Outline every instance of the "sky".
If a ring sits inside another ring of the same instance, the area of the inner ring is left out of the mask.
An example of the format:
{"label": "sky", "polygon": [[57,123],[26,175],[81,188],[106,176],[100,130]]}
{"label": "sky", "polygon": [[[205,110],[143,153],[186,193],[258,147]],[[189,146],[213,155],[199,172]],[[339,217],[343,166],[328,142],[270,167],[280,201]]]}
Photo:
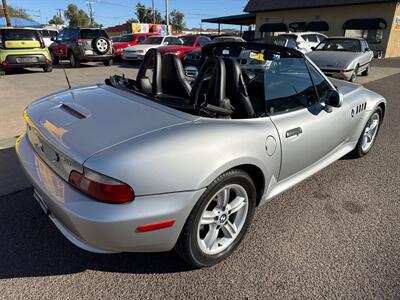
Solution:
{"label": "sky", "polygon": [[[243,13],[244,6],[247,4],[247,0],[169,0],[169,10],[177,9],[185,14],[185,21],[187,28],[200,27],[201,19],[238,14]],[[135,17],[135,5],[140,1],[134,0],[92,0],[94,9],[94,16],[96,21],[106,27],[124,23],[128,18]],[[40,23],[44,23],[52,18],[56,13],[56,9],[65,9],[71,2],[88,13],[87,0],[7,0],[8,5],[10,5],[25,9],[31,15],[33,19]],[[165,0],[154,0],[155,8],[158,9],[165,15]],[[203,28],[216,28],[217,24],[202,23]],[[140,2],[145,5],[151,7],[152,0],[141,0]],[[235,28],[235,26],[229,25],[222,25],[222,28]]]}

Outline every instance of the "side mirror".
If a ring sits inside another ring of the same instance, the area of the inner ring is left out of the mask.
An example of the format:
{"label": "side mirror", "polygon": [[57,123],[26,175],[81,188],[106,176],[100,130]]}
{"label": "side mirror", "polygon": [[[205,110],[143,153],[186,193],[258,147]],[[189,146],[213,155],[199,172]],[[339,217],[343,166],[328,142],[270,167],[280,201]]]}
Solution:
{"label": "side mirror", "polygon": [[164,42],[164,45],[168,45],[170,43],[168,42]]}
{"label": "side mirror", "polygon": [[314,47],[311,47],[311,50],[314,51],[316,50],[316,47],[312,46]]}
{"label": "side mirror", "polygon": [[325,103],[325,109],[328,113],[332,112],[332,108],[338,108],[342,106],[343,102],[343,96],[336,90],[329,90],[327,93]]}
{"label": "side mirror", "polygon": [[367,47],[366,49],[365,47],[365,52],[367,52],[371,51],[371,49]]}
{"label": "side mirror", "polygon": [[55,41],[55,38],[53,37],[50,38],[51,41]]}

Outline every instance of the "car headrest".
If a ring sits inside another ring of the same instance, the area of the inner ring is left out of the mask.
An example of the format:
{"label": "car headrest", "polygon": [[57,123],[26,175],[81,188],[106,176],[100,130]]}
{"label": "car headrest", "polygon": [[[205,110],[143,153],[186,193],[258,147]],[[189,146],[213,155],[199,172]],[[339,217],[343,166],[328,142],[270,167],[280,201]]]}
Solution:
{"label": "car headrest", "polygon": [[191,96],[191,100],[195,107],[199,107],[203,102],[216,106],[220,106],[221,102],[225,101],[226,75],[225,66],[223,60],[218,57],[210,57],[204,62],[194,83],[192,89]]}
{"label": "car headrest", "polygon": [[165,94],[186,98],[186,99],[190,98],[191,89],[191,85],[186,79],[186,78],[181,60],[174,54],[168,53],[163,56],[162,61],[162,92]]}
{"label": "car headrest", "polygon": [[[162,61],[161,54],[158,49],[154,48],[148,50],[140,66],[136,79],[137,85],[140,92],[148,94],[154,94],[154,95],[162,93],[161,75],[162,71]],[[150,69],[152,72],[152,80],[149,79],[146,73]],[[151,85],[151,89],[149,88],[149,84]]]}

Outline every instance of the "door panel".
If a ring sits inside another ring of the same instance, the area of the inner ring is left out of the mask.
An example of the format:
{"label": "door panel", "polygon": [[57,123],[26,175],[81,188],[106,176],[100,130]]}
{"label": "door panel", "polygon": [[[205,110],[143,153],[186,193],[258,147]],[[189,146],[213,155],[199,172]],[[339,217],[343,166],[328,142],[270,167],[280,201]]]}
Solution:
{"label": "door panel", "polygon": [[280,181],[302,171],[321,160],[329,154],[336,150],[347,141],[348,137],[347,132],[350,125],[350,116],[346,113],[348,109],[346,105],[339,108],[333,108],[333,111],[329,113],[324,110],[323,104],[318,103],[308,108],[307,108],[270,117],[279,132],[281,141],[282,157],[281,169],[279,179]]}

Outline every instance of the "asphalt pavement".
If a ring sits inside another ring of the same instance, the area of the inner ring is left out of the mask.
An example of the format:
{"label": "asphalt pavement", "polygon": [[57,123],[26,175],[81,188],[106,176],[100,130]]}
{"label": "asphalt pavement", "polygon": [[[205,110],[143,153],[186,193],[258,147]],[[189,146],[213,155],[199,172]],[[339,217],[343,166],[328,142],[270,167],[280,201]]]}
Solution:
{"label": "asphalt pavement", "polygon": [[[175,253],[135,254],[112,254],[108,255],[92,254],[79,249],[67,241],[44,214],[34,200],[30,188],[0,197],[0,299],[168,299],[173,298],[190,299],[339,299],[400,299],[400,153],[400,101],[400,74],[396,74],[367,83],[366,87],[385,96],[388,101],[387,113],[376,143],[370,154],[361,159],[342,159],[257,210],[253,224],[243,243],[229,259],[212,268],[197,270],[190,269]],[[0,164],[0,174],[9,172],[13,165]]]}

